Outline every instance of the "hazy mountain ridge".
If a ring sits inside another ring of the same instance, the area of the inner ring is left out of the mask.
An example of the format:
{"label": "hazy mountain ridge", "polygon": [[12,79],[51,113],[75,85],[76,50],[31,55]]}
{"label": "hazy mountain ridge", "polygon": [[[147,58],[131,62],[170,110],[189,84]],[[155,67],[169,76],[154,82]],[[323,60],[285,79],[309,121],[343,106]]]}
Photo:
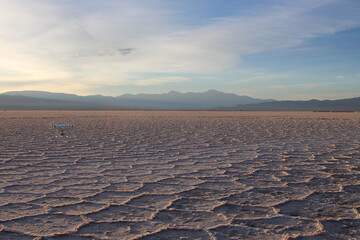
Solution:
{"label": "hazy mountain ridge", "polygon": [[17,95],[17,96],[6,95],[0,94],[0,109],[27,110],[86,110],[117,109],[126,109],[126,106],[105,104],[98,103],[94,103],[90,104],[85,102],[69,100],[65,100],[42,98],[37,98],[33,97],[21,96]]}
{"label": "hazy mountain ridge", "polygon": [[[116,97],[112,97],[99,95],[81,96],[71,94],[36,91],[18,91],[8,92],[1,94],[0,105],[1,108],[12,109],[12,108],[19,109],[23,106],[26,109],[35,109],[39,107],[42,109],[46,108],[65,109],[160,109],[181,110],[212,109],[223,106],[230,107],[238,104],[259,103],[273,100],[266,100],[237,95],[213,90],[200,93],[188,92],[190,93],[182,93],[174,91],[162,94],[140,94],[134,95],[130,94],[126,94]],[[5,98],[5,96],[20,97],[29,97],[21,106],[21,99],[24,100],[24,98]],[[39,100],[42,99],[43,103]]]}
{"label": "hazy mountain ridge", "polygon": [[277,101],[270,99],[260,99],[217,91],[215,90],[210,90],[205,92],[199,93],[192,92],[184,93],[173,91],[161,94],[126,94],[116,97],[98,95],[80,96],[73,94],[44,92],[40,91],[17,91],[0,94],[0,109],[45,109],[82,110],[161,110],[258,110],[281,111],[360,111],[360,97],[347,99],[333,100],[329,100],[287,101]]}
{"label": "hazy mountain ridge", "polygon": [[344,99],[334,100],[318,100],[314,99],[305,101],[274,101],[254,104],[250,104],[242,105],[240,104],[232,107],[218,108],[220,110],[258,110],[262,111],[266,110],[271,111],[360,111],[360,97],[355,98]]}
{"label": "hazy mountain ridge", "polygon": [[215,90],[210,90],[200,93],[191,92],[185,93],[181,93],[176,91],[172,91],[168,93],[160,94],[139,94],[135,95],[127,94],[117,97],[118,98],[127,102],[140,103],[145,102],[150,105],[154,106],[158,108],[162,108],[169,109],[167,108],[188,109],[208,109],[223,106],[230,106],[241,103],[244,104],[255,103],[259,103],[274,100],[260,99],[254,98],[246,96],[241,96],[234,94],[229,93],[225,93]]}

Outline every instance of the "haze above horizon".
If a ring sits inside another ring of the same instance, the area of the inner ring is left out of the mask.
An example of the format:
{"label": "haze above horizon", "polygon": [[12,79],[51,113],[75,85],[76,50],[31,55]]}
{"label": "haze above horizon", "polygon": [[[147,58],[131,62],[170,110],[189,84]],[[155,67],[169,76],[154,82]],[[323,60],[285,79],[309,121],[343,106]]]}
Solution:
{"label": "haze above horizon", "polygon": [[174,90],[182,92],[201,92],[211,89],[260,98],[287,99],[334,99],[360,97],[360,16],[358,12],[360,5],[359,0],[300,0],[296,1],[276,0],[229,0],[225,2],[220,0],[124,0],[80,1],[60,0],[56,1],[44,0],[2,0],[0,11],[0,49],[2,56],[0,60],[0,92],[30,90],[72,93],[82,95],[98,94],[116,96],[126,93],[162,93]]}

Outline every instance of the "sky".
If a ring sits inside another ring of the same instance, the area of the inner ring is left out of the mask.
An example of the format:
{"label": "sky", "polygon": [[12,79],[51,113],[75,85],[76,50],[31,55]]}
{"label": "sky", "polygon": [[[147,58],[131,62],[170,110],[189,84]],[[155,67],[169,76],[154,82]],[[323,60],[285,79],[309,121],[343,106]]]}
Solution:
{"label": "sky", "polygon": [[100,94],[110,96],[116,96],[126,93],[164,93],[174,90],[182,92],[203,92],[210,89],[261,98],[300,100],[313,99],[334,99],[360,97],[360,0],[167,0],[0,0],[0,92],[30,90],[70,93],[81,95]]}

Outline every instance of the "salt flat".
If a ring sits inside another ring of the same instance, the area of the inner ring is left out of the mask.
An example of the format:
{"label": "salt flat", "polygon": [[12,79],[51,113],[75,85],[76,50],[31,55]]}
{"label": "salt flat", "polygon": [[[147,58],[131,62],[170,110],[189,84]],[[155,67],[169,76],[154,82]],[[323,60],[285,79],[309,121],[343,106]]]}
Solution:
{"label": "salt flat", "polygon": [[[318,112],[229,112],[185,111],[0,111],[0,239],[268,239],[360,239],[360,113]],[[75,124],[75,129],[65,130],[66,136],[60,137],[56,129],[51,128],[50,124]]]}

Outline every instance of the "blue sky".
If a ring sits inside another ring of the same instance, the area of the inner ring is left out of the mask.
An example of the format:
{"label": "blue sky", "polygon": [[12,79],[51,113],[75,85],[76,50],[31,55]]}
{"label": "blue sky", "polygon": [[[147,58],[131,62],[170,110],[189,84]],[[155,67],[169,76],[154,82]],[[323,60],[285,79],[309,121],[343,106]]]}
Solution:
{"label": "blue sky", "polygon": [[356,0],[199,0],[56,0],[1,0],[0,17],[0,92],[19,90],[36,90],[72,93],[81,95],[98,94],[117,96],[126,93],[161,93],[173,90],[184,92],[201,92],[211,89],[262,98],[287,99],[334,99],[356,97],[360,95],[360,1]]}

